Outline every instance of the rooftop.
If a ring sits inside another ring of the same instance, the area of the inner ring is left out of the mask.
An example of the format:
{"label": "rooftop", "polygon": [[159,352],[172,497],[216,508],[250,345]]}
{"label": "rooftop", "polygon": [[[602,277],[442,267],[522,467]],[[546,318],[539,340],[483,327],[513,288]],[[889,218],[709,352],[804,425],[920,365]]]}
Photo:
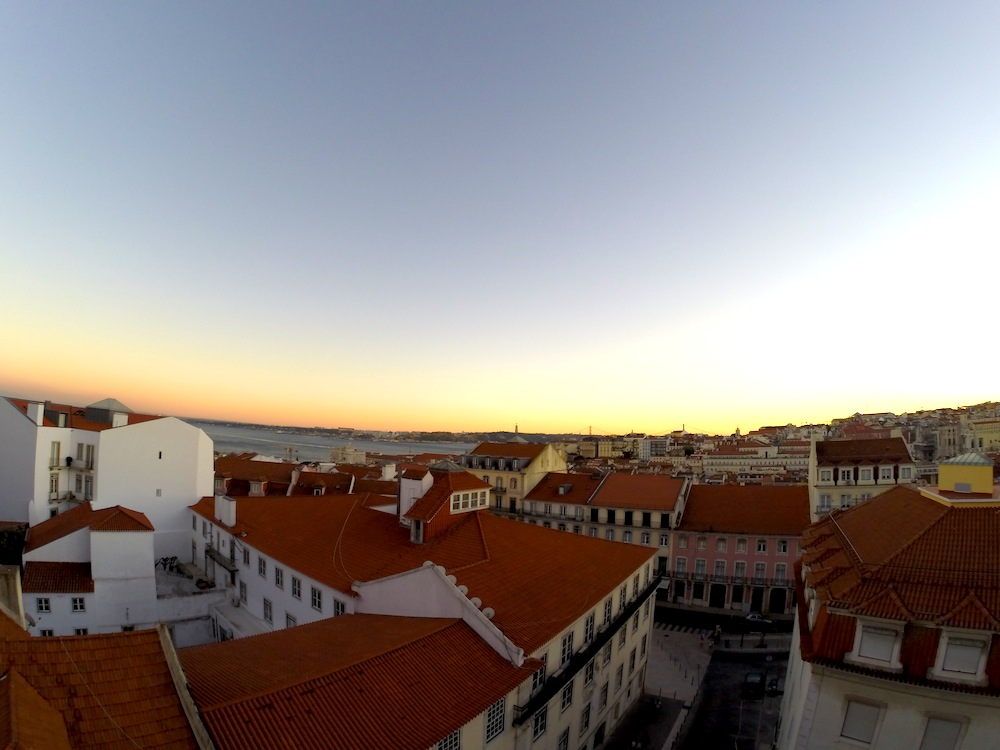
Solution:
{"label": "rooftop", "polygon": [[750,533],[772,535],[798,536],[809,524],[809,488],[804,485],[785,486],[694,485],[690,491],[684,513],[677,528],[681,530],[726,533]]}
{"label": "rooftop", "polygon": [[410,748],[423,750],[465,724],[528,678],[541,663],[528,659],[520,669],[505,661],[461,620],[360,615],[330,619],[257,636],[182,650],[179,655],[193,696],[215,741],[222,747],[236,749],[265,747]]}
{"label": "rooftop", "polygon": [[665,475],[653,474],[630,474],[621,472],[609,474],[592,499],[591,504],[599,507],[638,510],[648,510],[666,512],[675,510],[685,486],[685,480]]}
{"label": "rooftop", "polygon": [[889,438],[816,441],[816,454],[818,463],[826,465],[844,462],[853,463],[869,462],[876,463],[885,460],[899,462],[911,462],[912,460],[904,440],[898,436]]}
{"label": "rooftop", "polygon": [[120,506],[115,506],[94,511],[90,500],[29,528],[25,542],[25,552],[32,551],[84,528],[88,528],[93,531],[112,532],[139,532],[154,531],[154,527],[143,513]]}

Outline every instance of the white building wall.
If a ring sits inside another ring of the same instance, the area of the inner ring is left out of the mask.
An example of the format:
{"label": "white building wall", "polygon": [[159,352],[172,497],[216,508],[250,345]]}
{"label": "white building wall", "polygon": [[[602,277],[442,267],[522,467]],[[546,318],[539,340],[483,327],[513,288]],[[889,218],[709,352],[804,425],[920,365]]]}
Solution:
{"label": "white building wall", "polygon": [[[23,601],[26,614],[34,620],[34,625],[29,624],[29,631],[33,636],[41,635],[45,631],[51,631],[51,635],[74,635],[78,628],[87,629],[89,633],[96,633],[96,614],[95,593],[42,593],[24,595]],[[73,603],[75,599],[82,599],[84,604],[83,611],[74,611]],[[48,600],[48,612],[41,612],[38,605],[39,600]]]}
{"label": "white building wall", "polygon": [[154,553],[156,557],[175,556],[185,560],[190,555],[189,506],[202,497],[213,494],[214,471],[212,442],[203,431],[175,418],[169,417],[102,431],[97,457],[94,509],[120,505],[146,514],[156,530]]}
{"label": "white building wall", "polygon": [[118,632],[123,626],[152,627],[158,620],[153,550],[154,534],[150,532],[104,532],[92,531],[90,535],[92,574],[94,579],[96,612],[94,622],[95,632]]}
{"label": "white building wall", "polygon": [[23,562],[35,561],[54,562],[91,562],[90,530],[88,526],[77,531],[62,537],[48,544],[24,553]]}
{"label": "white building wall", "polygon": [[36,480],[34,470],[36,426],[30,419],[5,398],[0,398],[0,520],[29,521],[29,505],[34,497]]}

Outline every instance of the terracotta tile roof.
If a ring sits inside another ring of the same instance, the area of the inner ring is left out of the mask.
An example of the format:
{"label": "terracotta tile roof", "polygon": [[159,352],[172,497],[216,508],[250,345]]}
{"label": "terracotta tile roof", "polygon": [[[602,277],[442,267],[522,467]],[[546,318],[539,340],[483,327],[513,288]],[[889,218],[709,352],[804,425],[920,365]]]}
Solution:
{"label": "terracotta tile roof", "polygon": [[682,530],[727,533],[752,533],[770,535],[799,536],[810,523],[808,486],[802,485],[785,486],[693,485],[690,491],[684,511],[677,528]]}
{"label": "terracotta tile roof", "polygon": [[383,495],[396,495],[398,488],[397,482],[389,480],[373,479],[361,479],[355,481],[354,492],[358,494],[371,493]]}
{"label": "terracotta tile roof", "polygon": [[22,587],[23,593],[94,593],[94,584],[90,563],[70,562],[51,562],[29,561],[24,564],[24,577]]}
{"label": "terracotta tile roof", "polygon": [[817,596],[830,606],[852,612],[905,618],[909,621],[949,623],[959,627],[980,627],[986,624],[993,630],[1000,619],[1000,518],[995,507],[961,507],[938,502],[907,486],[899,486],[851,509],[835,513],[808,528],[803,535],[803,561],[809,568],[807,584],[816,590]]}
{"label": "terracotta tile roof", "polygon": [[[395,516],[365,507],[364,495],[324,497],[292,497],[277,501],[264,498],[237,498],[236,535],[246,531],[246,543],[311,578],[352,597],[352,581],[369,581],[420,567],[427,559],[442,566],[487,607],[495,608],[494,624],[528,654],[556,636],[656,554],[655,549],[558,532],[483,513],[467,513],[441,535],[421,545],[409,542],[409,530],[399,525]],[[205,498],[192,508],[206,519],[214,516],[214,498]]]}
{"label": "terracotta tile roof", "polygon": [[[86,408],[84,407],[45,402],[44,407],[46,411],[53,410],[68,415],[66,426],[75,429],[91,431],[101,431],[112,428],[111,423],[98,422],[86,419]],[[162,418],[158,415],[127,413],[127,424],[131,425]],[[23,413],[27,414],[27,405],[34,402],[27,399],[11,398],[6,399]],[[50,418],[43,418],[43,426],[51,427],[58,426]]]}
{"label": "terracotta tile roof", "polygon": [[816,442],[817,463],[825,465],[835,464],[854,465],[865,461],[874,462],[882,461],[891,462],[913,462],[903,438],[890,438],[839,440],[825,440]]}
{"label": "terracotta tile roof", "polygon": [[181,650],[180,655],[192,694],[217,745],[228,750],[268,747],[335,748],[366,750],[376,747],[424,750],[474,718],[529,677],[539,663],[529,660],[520,669],[504,661],[461,620],[358,615],[330,619],[244,639]]}
{"label": "terracotta tile roof", "polygon": [[196,748],[197,744],[176,690],[158,630],[143,630],[134,632],[84,636],[13,639],[0,640],[0,662],[5,670],[15,670],[62,718],[74,749],[114,750]]}
{"label": "terracotta tile roof", "polygon": [[496,443],[484,442],[476,446],[468,455],[477,455],[497,457],[525,458],[534,459],[545,449],[546,444],[530,443]]}
{"label": "terracotta tile roof", "polygon": [[255,454],[234,454],[218,456],[215,460],[215,475],[229,480],[225,494],[232,496],[249,494],[251,481],[267,481],[266,495],[285,495],[292,480],[293,472],[298,468],[297,464],[284,462],[251,460]]}
{"label": "terracotta tile roof", "polygon": [[25,552],[31,551],[85,528],[97,531],[154,531],[154,527],[143,513],[119,506],[93,510],[91,502],[87,502],[29,528],[25,543]]}
{"label": "terracotta tile roof", "polygon": [[[606,476],[602,474],[590,474],[550,472],[546,474],[530,492],[525,496],[525,500],[545,502],[557,502],[571,504],[588,504],[591,498]],[[561,488],[566,488],[562,495]]]}
{"label": "terracotta tile roof", "polygon": [[609,475],[591,500],[591,505],[602,507],[639,510],[670,511],[674,510],[684,488],[685,480],[664,475],[614,473]]}
{"label": "terracotta tile roof", "polygon": [[71,750],[71,745],[62,715],[54,708],[15,670],[11,669],[0,678],[0,745],[6,750],[14,750],[18,748],[38,748],[48,750]]}

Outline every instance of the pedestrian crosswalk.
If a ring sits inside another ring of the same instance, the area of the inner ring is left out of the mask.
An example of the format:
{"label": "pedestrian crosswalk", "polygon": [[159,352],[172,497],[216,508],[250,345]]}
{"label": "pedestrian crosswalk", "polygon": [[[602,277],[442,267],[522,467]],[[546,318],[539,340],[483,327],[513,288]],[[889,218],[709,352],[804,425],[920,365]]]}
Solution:
{"label": "pedestrian crosswalk", "polygon": [[703,629],[691,626],[685,626],[659,622],[654,624],[654,629],[665,632],[675,632],[696,634],[708,632]]}

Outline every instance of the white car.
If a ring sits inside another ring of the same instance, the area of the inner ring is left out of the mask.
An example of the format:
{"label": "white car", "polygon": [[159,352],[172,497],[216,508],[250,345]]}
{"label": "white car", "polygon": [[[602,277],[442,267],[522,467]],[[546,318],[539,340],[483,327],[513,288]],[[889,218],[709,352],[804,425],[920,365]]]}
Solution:
{"label": "white car", "polygon": [[746,616],[745,620],[749,624],[754,624],[771,625],[772,621],[759,613],[751,613]]}

